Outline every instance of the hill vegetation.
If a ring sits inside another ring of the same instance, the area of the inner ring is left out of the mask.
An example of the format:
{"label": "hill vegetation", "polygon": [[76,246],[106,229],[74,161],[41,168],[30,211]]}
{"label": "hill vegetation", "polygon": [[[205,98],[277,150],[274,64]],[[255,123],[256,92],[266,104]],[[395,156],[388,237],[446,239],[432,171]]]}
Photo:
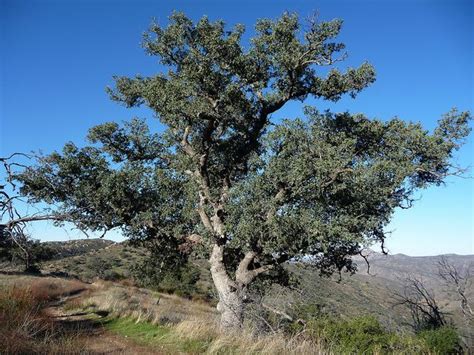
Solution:
{"label": "hill vegetation", "polygon": [[[254,300],[264,312],[272,316],[268,308],[281,311],[295,319],[299,317],[301,312],[316,311],[322,314],[334,315],[349,320],[362,315],[369,315],[374,317],[385,327],[394,331],[411,331],[412,319],[407,307],[394,306],[394,293],[403,291],[405,277],[413,275],[421,278],[429,289],[433,292],[438,302],[449,315],[449,319],[461,329],[463,333],[468,333],[459,308],[459,300],[453,292],[445,286],[437,274],[437,263],[440,258],[436,256],[420,257],[412,257],[401,254],[387,255],[374,253],[369,256],[370,269],[368,274],[365,261],[361,258],[354,259],[358,266],[358,272],[353,275],[343,274],[340,280],[338,276],[328,277],[321,276],[312,269],[295,264],[286,265],[295,273],[295,282],[292,288],[288,289],[274,284],[265,294],[258,293],[254,294]],[[87,282],[91,282],[97,278],[115,281],[127,279],[136,284],[164,292],[172,293],[212,303],[216,302],[215,294],[206,260],[191,260],[191,269],[198,273],[198,278],[191,284],[180,283],[172,275],[155,284],[151,283],[144,284],[135,271],[138,265],[146,261],[150,254],[145,248],[135,247],[126,242],[122,243],[101,242],[102,248],[91,248],[100,244],[92,241],[90,251],[82,253],[76,250],[68,251],[75,256],[69,256],[44,263],[43,270],[48,273],[58,273],[62,272]],[[474,255],[447,255],[448,260],[461,271],[474,263]],[[474,288],[471,281],[466,293],[470,299],[474,299]],[[84,249],[89,240],[75,241],[78,248]],[[72,244],[65,242],[69,249]]]}
{"label": "hill vegetation", "polygon": [[17,277],[0,275],[0,343],[5,354],[31,353],[46,354],[66,353],[71,354],[121,354],[125,353],[142,354],[343,354],[392,353],[417,354],[451,353],[458,343],[456,332],[449,327],[416,335],[386,330],[374,317],[360,316],[350,320],[343,320],[330,316],[311,318],[312,313],[307,313],[305,325],[295,322],[285,331],[255,333],[255,329],[246,327],[240,334],[223,334],[218,328],[218,314],[214,308],[207,304],[131,286],[98,280],[91,284],[57,278],[25,276]]}
{"label": "hill vegetation", "polygon": [[49,249],[51,254],[50,259],[61,259],[74,256],[82,255],[110,247],[116,243],[110,240],[97,238],[92,239],[83,239],[64,241],[54,241],[41,243]]}
{"label": "hill vegetation", "polygon": [[[247,329],[259,330],[260,338],[256,339],[250,330],[239,338],[221,335],[217,326],[218,315],[213,307],[217,301],[205,260],[192,260],[188,269],[199,276],[195,280],[178,282],[174,273],[169,274],[156,284],[148,282],[145,288],[136,287],[147,283],[139,276],[137,265],[147,262],[151,252],[145,248],[133,246],[128,242],[120,243],[99,239],[46,243],[54,252],[51,259],[42,264],[43,274],[66,276],[75,281],[64,281],[57,279],[4,276],[1,281],[3,302],[13,295],[33,295],[31,299],[18,298],[18,304],[31,303],[39,316],[37,322],[46,321],[44,308],[62,298],[60,315],[67,318],[69,314],[84,314],[89,325],[124,339],[133,338],[133,346],[144,347],[139,351],[152,353],[157,349],[165,353],[287,353],[357,353],[358,349],[367,349],[366,353],[388,352],[423,353],[443,353],[443,347],[456,348],[459,341],[456,331],[449,326],[440,330],[422,332],[415,336],[412,332],[410,311],[403,307],[394,307],[393,294],[403,289],[404,276],[410,274],[420,276],[434,293],[443,310],[449,313],[449,321],[458,328],[461,335],[467,340],[471,335],[459,312],[459,300],[444,286],[437,275],[436,263],[439,257],[411,257],[404,255],[382,255],[375,253],[370,256],[370,274],[363,259],[355,258],[360,270],[352,276],[343,273],[342,278],[321,276],[304,264],[287,264],[296,277],[290,289],[273,284],[265,293],[257,288],[251,294],[253,303],[247,307]],[[82,337],[92,329],[82,330],[78,333],[64,332],[63,325],[48,321],[44,324],[50,324],[51,340],[82,351],[91,347]],[[474,256],[447,255],[448,260],[459,269],[468,267],[474,260]],[[30,348],[55,350],[46,342],[35,343],[34,338]],[[14,324],[8,321],[12,328],[6,332],[2,342],[13,338]],[[70,290],[82,290],[80,297],[69,299]],[[472,281],[467,289],[468,299],[474,299]],[[13,312],[3,304],[4,318]]]}

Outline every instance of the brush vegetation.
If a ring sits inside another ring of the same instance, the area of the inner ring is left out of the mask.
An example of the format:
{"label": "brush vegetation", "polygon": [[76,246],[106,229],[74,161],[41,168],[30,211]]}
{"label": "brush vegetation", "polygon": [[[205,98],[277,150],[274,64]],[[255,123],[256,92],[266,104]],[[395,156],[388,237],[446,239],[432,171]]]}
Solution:
{"label": "brush vegetation", "polygon": [[[357,273],[351,276],[343,274],[341,280],[337,277],[321,277],[310,268],[295,264],[287,265],[294,277],[293,289],[272,285],[264,290],[264,302],[291,315],[296,319],[300,317],[300,309],[310,308],[345,319],[349,319],[362,315],[374,315],[387,329],[410,331],[412,321],[410,313],[404,307],[393,307],[391,302],[394,291],[403,292],[403,278],[409,274],[416,275],[424,280],[429,288],[433,290],[437,299],[457,327],[469,337],[472,332],[463,321],[458,298],[443,283],[436,275],[437,263],[441,257],[409,257],[405,255],[383,255],[375,253],[369,257],[371,267],[368,275],[364,259],[354,259],[359,269]],[[62,273],[89,282],[99,278],[133,284],[151,290],[178,295],[191,299],[216,304],[216,294],[206,260],[190,260],[184,269],[166,270],[162,273],[157,273],[155,269],[150,269],[152,253],[144,248],[131,246],[128,242],[114,244],[109,247],[74,256],[43,263],[43,271],[50,273]],[[449,255],[445,257],[459,270],[465,270],[474,264],[474,256]],[[466,292],[468,299],[474,299],[473,280],[471,275]],[[263,296],[259,293],[257,299]],[[265,313],[264,309],[259,311]]]}
{"label": "brush vegetation", "polygon": [[1,354],[82,354],[83,344],[80,338],[81,329],[67,329],[51,319],[45,311],[45,307],[60,296],[80,290],[83,286],[75,282],[43,280],[39,279],[32,282],[25,283],[14,280],[0,285],[0,350]]}
{"label": "brush vegetation", "polygon": [[234,334],[225,334],[219,329],[218,314],[212,307],[176,296],[158,293],[143,289],[104,282],[94,283],[96,291],[81,304],[77,306],[90,312],[105,311],[109,315],[100,321],[105,328],[119,335],[129,337],[139,344],[150,346],[166,353],[241,354],[370,354],[392,353],[415,354],[454,354],[460,351],[460,339],[455,329],[449,326],[434,330],[426,331],[416,335],[405,331],[397,332],[388,330],[373,316],[361,316],[346,320],[334,316],[321,314],[319,310],[314,311],[309,308],[300,311],[304,314],[304,324],[301,318],[273,332],[260,332],[249,323],[241,332]]}
{"label": "brush vegetation", "polygon": [[124,338],[148,351],[169,354],[181,353],[186,354],[387,354],[453,354],[461,352],[460,339],[455,329],[449,326],[414,334],[405,330],[392,330],[381,324],[374,316],[360,316],[344,318],[322,312],[320,308],[309,305],[301,305],[295,309],[295,319],[277,325],[277,320],[269,316],[266,321],[274,326],[273,330],[263,329],[248,321],[240,333],[223,333],[219,326],[218,312],[206,302],[199,302],[173,295],[121,283],[99,280],[88,286],[78,281],[46,278],[2,276],[0,292],[0,343],[5,354],[31,353],[45,354],[68,353],[89,353],[84,340],[91,335],[78,328],[65,328],[61,322],[54,321],[47,312],[48,305],[62,297],[73,295],[87,288],[79,298],[72,298],[62,306],[63,312],[69,314],[82,314],[88,321],[117,336]]}

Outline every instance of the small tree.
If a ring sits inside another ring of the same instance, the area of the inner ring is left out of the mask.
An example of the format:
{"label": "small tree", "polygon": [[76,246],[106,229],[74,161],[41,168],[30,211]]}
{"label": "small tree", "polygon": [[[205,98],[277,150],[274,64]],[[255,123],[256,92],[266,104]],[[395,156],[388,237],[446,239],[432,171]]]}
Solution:
{"label": "small tree", "polygon": [[459,300],[459,305],[464,318],[468,322],[474,322],[474,312],[472,308],[471,303],[467,295],[467,289],[472,283],[472,273],[474,268],[474,264],[472,262],[464,268],[464,270],[455,266],[454,263],[450,262],[446,256],[441,256],[438,262],[438,275],[443,281],[449,291],[454,291]]}
{"label": "small tree", "polygon": [[450,294],[454,294],[457,299],[463,318],[465,326],[465,329],[461,329],[462,339],[468,350],[474,346],[474,335],[472,331],[474,327],[474,314],[472,301],[469,297],[468,290],[472,289],[474,265],[472,262],[463,267],[457,266],[445,256],[441,256],[438,262],[438,275],[444,283],[446,289]]}
{"label": "small tree", "polygon": [[407,276],[404,282],[403,292],[394,294],[394,305],[404,306],[409,310],[413,323],[413,327],[416,332],[427,330],[437,329],[446,325],[447,326],[446,315],[440,308],[432,291],[427,288],[421,279],[414,276]]}
{"label": "small tree", "polygon": [[145,257],[132,267],[132,273],[133,277],[138,284],[142,286],[167,292],[174,293],[189,297],[195,295],[197,291],[196,283],[199,281],[200,275],[199,269],[187,258],[188,254],[183,249],[179,253],[174,252],[163,253],[162,244],[151,241],[145,244],[149,252]]}
{"label": "small tree", "polygon": [[54,153],[41,159],[37,167],[29,169],[18,178],[24,182],[23,191],[36,200],[62,204],[59,214],[65,212],[95,230],[120,227],[133,239],[154,240],[160,243],[162,254],[177,255],[185,250],[196,250],[209,257],[211,275],[219,296],[222,329],[240,328],[243,321],[243,306],[249,285],[260,275],[274,273],[288,260],[310,260],[325,273],[353,269],[350,257],[367,245],[384,242],[384,228],[397,207],[410,207],[413,190],[441,184],[446,176],[457,172],[449,163],[451,157],[469,131],[467,124],[471,115],[453,110],[440,120],[438,128],[431,134],[418,125],[394,119],[388,121],[372,120],[362,115],[320,113],[314,108],[306,108],[307,118],[275,122],[271,116],[290,101],[304,101],[308,96],[337,102],[345,93],[353,97],[375,80],[375,71],[369,63],[342,72],[333,65],[345,58],[344,45],[334,41],[342,26],[340,19],[327,22],[311,21],[304,32],[295,14],[285,14],[276,20],[260,19],[255,26],[256,34],[247,46],[240,43],[245,28],[240,25],[228,31],[222,21],[211,22],[205,16],[195,24],[182,13],[174,13],[166,29],[154,23],[145,35],[143,45],[148,54],[156,57],[167,70],[150,77],[115,77],[116,87],[108,90],[112,99],[129,107],[147,105],[166,128],[161,135],[150,133],[144,121],[136,119],[122,127],[113,122],[91,128],[88,139],[95,145],[79,148],[69,142],[60,153]]}

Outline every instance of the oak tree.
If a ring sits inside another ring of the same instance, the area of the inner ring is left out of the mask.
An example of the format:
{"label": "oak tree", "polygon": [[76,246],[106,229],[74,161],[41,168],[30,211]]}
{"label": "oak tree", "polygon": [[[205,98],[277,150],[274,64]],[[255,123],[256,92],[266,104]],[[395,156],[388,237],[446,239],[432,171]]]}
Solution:
{"label": "oak tree", "polygon": [[244,27],[240,25],[228,30],[222,20],[213,22],[204,16],[196,23],[181,13],[174,13],[165,27],[153,23],[142,41],[146,52],[160,61],[159,72],[154,76],[115,77],[115,87],[107,89],[112,99],[129,107],[144,105],[152,109],[165,129],[160,133],[151,132],[143,120],[134,119],[123,126],[110,122],[92,128],[89,133],[90,145],[80,148],[72,143],[66,144],[62,152],[46,156],[18,177],[24,184],[23,191],[36,201],[41,200],[58,206],[58,213],[67,213],[92,231],[121,227],[124,234],[135,240],[152,240],[159,245],[161,265],[172,265],[184,254],[197,250],[208,256],[212,277],[219,296],[218,308],[224,330],[242,327],[244,302],[250,285],[258,278],[276,271],[286,262],[306,261],[325,273],[354,269],[351,258],[365,247],[385,240],[384,229],[396,208],[410,208],[415,190],[443,183],[446,176],[458,172],[449,161],[469,132],[469,113],[452,110],[441,119],[437,128],[430,133],[417,123],[409,123],[397,118],[389,120],[372,119],[360,114],[321,112],[312,107],[305,108],[306,118],[275,121],[272,115],[290,101],[302,102],[309,97],[336,102],[345,94],[353,97],[376,80],[374,68],[368,62],[341,72],[334,64],[345,59],[344,44],[335,41],[343,21],[311,21],[304,27],[296,15],[286,13],[276,20],[262,19],[255,24],[255,36],[247,43],[243,40]]}

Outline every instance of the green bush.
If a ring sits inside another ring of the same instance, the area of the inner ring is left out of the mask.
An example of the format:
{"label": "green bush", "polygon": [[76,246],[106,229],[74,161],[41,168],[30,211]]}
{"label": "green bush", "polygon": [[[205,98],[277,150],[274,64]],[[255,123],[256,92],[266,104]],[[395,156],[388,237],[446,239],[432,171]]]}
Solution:
{"label": "green bush", "polygon": [[362,316],[347,320],[342,320],[327,316],[323,316],[318,318],[312,318],[306,325],[308,333],[316,339],[322,340],[334,353],[341,354],[362,354],[385,353],[404,353],[409,354],[428,353],[430,349],[425,341],[412,335],[408,335],[398,334],[386,331],[376,318],[371,316]]}
{"label": "green bush", "polygon": [[417,334],[417,337],[423,340],[432,351],[439,354],[457,354],[461,352],[461,347],[460,338],[456,330],[452,327],[448,326],[446,326],[436,329],[423,331]]}
{"label": "green bush", "polygon": [[190,264],[187,264],[179,269],[178,271],[171,271],[164,273],[163,277],[156,286],[157,290],[169,293],[173,293],[183,297],[190,297],[197,293],[197,289],[196,284],[199,279],[200,275],[199,269]]}
{"label": "green bush", "polygon": [[135,281],[139,286],[148,288],[163,292],[172,293],[185,297],[193,297],[199,294],[200,292],[196,284],[199,280],[200,276],[199,268],[189,262],[187,262],[181,265],[175,265],[175,267],[161,268],[152,260],[146,259],[145,261],[137,265],[132,268],[132,274]]}
{"label": "green bush", "polygon": [[305,332],[315,339],[320,340],[336,354],[361,354],[386,353],[421,354],[457,354],[462,351],[460,338],[456,330],[452,327],[443,327],[436,329],[423,331],[416,334],[396,332],[391,332],[385,329],[374,316],[361,316],[347,320],[326,314],[322,310],[319,304],[304,303],[296,305],[293,310],[294,319],[304,319],[306,324],[294,322],[287,325],[286,330],[294,334],[301,332],[305,327]]}

